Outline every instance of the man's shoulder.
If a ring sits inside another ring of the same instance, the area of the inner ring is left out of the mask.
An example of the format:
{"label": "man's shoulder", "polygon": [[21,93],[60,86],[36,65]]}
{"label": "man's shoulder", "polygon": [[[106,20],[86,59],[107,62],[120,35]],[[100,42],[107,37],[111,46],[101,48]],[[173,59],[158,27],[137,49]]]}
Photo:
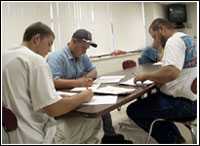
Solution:
{"label": "man's shoulder", "polygon": [[177,32],[173,34],[172,37],[169,38],[176,39],[182,39],[180,38],[184,36],[188,36],[188,35],[182,32]]}
{"label": "man's shoulder", "polygon": [[64,49],[60,49],[58,50],[57,50],[53,52],[51,52],[48,56],[48,60],[54,59],[52,60],[56,59],[59,59],[66,58],[66,56],[64,52]]}
{"label": "man's shoulder", "polygon": [[173,45],[171,44],[176,45],[176,44],[179,45],[184,45],[184,41],[182,39],[183,36],[187,36],[187,34],[180,32],[176,32],[176,33],[172,35],[174,36],[172,36],[167,40],[166,45]]}

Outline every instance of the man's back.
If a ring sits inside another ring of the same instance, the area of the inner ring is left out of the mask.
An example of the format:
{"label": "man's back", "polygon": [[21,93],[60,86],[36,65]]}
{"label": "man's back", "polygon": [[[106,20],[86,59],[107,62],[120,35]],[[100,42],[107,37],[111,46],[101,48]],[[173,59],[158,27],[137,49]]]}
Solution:
{"label": "man's back", "polygon": [[[196,96],[194,95],[190,89],[192,82],[196,77],[197,76],[196,59],[196,48],[197,47],[193,46],[193,43],[191,39],[190,42],[185,42],[183,38],[189,36],[185,34],[180,32],[176,32],[170,37],[166,43],[164,54],[163,58],[162,59],[163,65],[172,65],[176,67],[181,71],[179,76],[174,80],[165,84],[165,85],[161,87],[161,91],[167,94],[172,95],[175,97],[183,97],[188,98],[192,100],[195,100]],[[188,46],[187,43],[192,44]]]}
{"label": "man's back", "polygon": [[[39,95],[45,95],[40,88],[42,86],[35,84],[40,79],[42,84],[42,78],[45,80],[42,75],[42,71],[48,71],[44,69],[48,67],[43,58],[25,47],[21,47],[14,50],[10,51],[3,56],[3,72],[2,76],[3,82],[2,80],[3,86],[3,103],[14,112],[17,118],[18,122],[18,129],[15,131],[9,133],[11,143],[36,143],[51,142],[51,139],[49,142],[45,136],[47,135],[47,131],[45,132],[48,123],[51,118],[45,114],[39,111],[42,107],[46,99],[40,99]],[[53,130],[52,133],[53,135],[55,130]],[[49,74],[49,78],[51,78],[50,73]]]}

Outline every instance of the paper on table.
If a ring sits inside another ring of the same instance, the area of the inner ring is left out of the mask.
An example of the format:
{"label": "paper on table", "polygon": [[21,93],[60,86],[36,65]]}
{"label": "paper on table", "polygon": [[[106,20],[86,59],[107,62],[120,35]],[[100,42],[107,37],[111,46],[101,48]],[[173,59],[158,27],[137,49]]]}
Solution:
{"label": "paper on table", "polygon": [[130,89],[125,88],[121,87],[108,86],[104,86],[106,87],[99,88],[93,91],[94,93],[109,94],[117,95],[121,94],[125,94],[133,92],[135,89],[134,88]]}
{"label": "paper on table", "polygon": [[65,92],[61,91],[57,91],[55,92],[59,95],[63,95],[70,96],[77,94],[78,93]]}
{"label": "paper on table", "polygon": [[115,76],[102,76],[95,80],[94,83],[118,83],[121,79],[125,77],[124,75],[119,75]]}
{"label": "paper on table", "polygon": [[[72,89],[69,91],[79,92],[83,91],[87,89],[86,87],[77,87]],[[90,87],[87,87],[92,90],[92,91],[98,88],[101,84],[100,83],[98,84],[94,84]]]}
{"label": "paper on table", "polygon": [[153,65],[162,65],[163,64],[160,60],[159,62],[153,63]]}
{"label": "paper on table", "polygon": [[81,104],[84,105],[92,105],[107,104],[115,104],[117,101],[117,96],[103,95],[94,95],[92,99],[91,100],[91,101]]}
{"label": "paper on table", "polygon": [[[117,96],[105,95],[94,95],[91,100],[91,101],[83,103],[81,104],[84,105],[92,105],[107,104],[115,104],[117,101]],[[70,96],[77,94],[77,93],[66,92],[60,91],[55,92],[59,95],[63,95]]]}
{"label": "paper on table", "polygon": [[147,80],[142,83],[141,81],[137,81],[137,84],[134,83],[134,78],[132,78],[124,82],[121,82],[120,84],[132,86],[143,85],[148,85],[153,83],[153,81],[149,80]]}

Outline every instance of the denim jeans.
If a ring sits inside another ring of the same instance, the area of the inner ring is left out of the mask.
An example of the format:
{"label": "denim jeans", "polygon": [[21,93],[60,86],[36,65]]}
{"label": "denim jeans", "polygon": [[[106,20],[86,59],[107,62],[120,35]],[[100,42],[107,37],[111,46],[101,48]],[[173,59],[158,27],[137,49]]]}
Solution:
{"label": "denim jeans", "polygon": [[154,127],[152,131],[152,137],[153,137],[160,143],[176,143],[178,138],[180,138],[181,135],[178,129],[172,121],[177,121],[182,122],[195,119],[197,115],[197,105],[196,101],[192,101],[188,99],[181,97],[176,97],[176,98],[165,94],[159,91],[157,93],[153,94],[146,98],[142,99],[139,100],[129,105],[127,109],[127,113],[130,119],[132,119],[137,125],[145,130],[145,131],[149,132],[150,126],[151,124],[154,120],[159,118],[166,119],[166,121],[162,122],[157,122]]}

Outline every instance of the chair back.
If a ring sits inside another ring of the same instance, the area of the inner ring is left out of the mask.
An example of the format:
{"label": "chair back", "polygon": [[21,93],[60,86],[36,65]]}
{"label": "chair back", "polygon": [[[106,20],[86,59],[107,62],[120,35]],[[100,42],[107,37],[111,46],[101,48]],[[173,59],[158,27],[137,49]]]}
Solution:
{"label": "chair back", "polygon": [[2,114],[2,123],[4,128],[6,132],[12,131],[17,129],[18,125],[17,127],[17,119],[14,113],[9,109],[3,106],[2,109],[3,113]]}
{"label": "chair back", "polygon": [[191,91],[195,94],[197,94],[197,78],[195,78],[192,83],[191,86]]}
{"label": "chair back", "polygon": [[123,70],[134,67],[136,67],[136,62],[133,60],[125,60],[124,62],[123,60],[122,66]]}

